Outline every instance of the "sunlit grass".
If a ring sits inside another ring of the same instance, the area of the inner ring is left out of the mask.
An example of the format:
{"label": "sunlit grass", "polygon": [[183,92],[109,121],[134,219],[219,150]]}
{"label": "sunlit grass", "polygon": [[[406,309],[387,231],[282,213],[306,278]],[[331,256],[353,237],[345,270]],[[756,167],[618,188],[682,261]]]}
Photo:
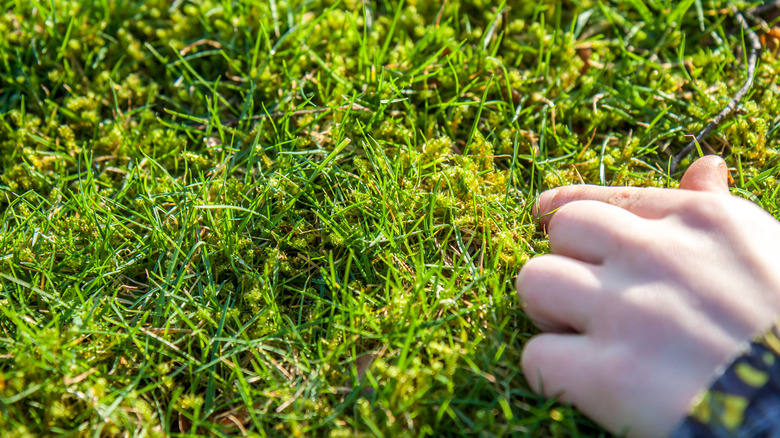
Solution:
{"label": "sunlit grass", "polygon": [[[744,80],[743,38],[724,1],[556,1],[493,3],[478,1],[201,1],[91,2],[56,0],[49,2],[4,1],[0,27],[0,427],[11,435],[129,435],[422,436],[462,435],[599,436],[606,434],[573,410],[532,394],[522,377],[520,354],[524,342],[535,333],[514,293],[511,280],[528,258],[548,250],[529,213],[533,198],[542,189],[570,183],[675,186],[681,173],[668,174],[670,158],[725,105]],[[704,153],[722,153],[732,167],[736,191],[778,215],[776,172],[780,103],[776,78],[780,68],[769,38],[761,55],[755,86],[738,110],[702,146]]]}

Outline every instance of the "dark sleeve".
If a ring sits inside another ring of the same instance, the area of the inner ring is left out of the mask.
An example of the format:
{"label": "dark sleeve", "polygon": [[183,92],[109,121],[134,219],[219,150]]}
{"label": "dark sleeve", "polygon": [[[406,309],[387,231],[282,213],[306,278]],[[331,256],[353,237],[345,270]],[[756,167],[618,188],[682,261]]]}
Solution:
{"label": "dark sleeve", "polygon": [[745,353],[735,359],[714,382],[709,388],[698,396],[689,414],[680,424],[671,437],[676,438],[705,437],[780,438],[780,325],[776,324],[771,329],[751,342]]}

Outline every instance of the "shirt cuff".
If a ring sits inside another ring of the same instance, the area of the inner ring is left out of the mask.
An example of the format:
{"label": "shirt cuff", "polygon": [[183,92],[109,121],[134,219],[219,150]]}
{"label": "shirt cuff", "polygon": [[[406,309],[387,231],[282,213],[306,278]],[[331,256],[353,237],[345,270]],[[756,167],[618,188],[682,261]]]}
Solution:
{"label": "shirt cuff", "polygon": [[679,425],[672,435],[673,438],[706,437],[733,437],[748,438],[763,437],[780,438],[780,321],[769,330],[752,341],[745,352],[733,360],[716,379],[709,388],[698,395],[689,414]]}

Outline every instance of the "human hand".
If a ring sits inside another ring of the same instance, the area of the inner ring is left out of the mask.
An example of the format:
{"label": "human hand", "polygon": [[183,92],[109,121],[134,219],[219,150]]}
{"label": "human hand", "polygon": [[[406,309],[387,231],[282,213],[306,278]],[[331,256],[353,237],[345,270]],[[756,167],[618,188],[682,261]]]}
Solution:
{"label": "human hand", "polygon": [[770,327],[780,312],[780,223],[752,202],[728,194],[727,167],[721,158],[711,155],[696,161],[684,175],[679,189],[570,186],[543,192],[537,210],[548,233],[552,254],[535,257],[524,266],[517,278],[517,288],[528,315],[543,332],[527,342],[523,352],[523,368],[527,381],[536,392],[568,402],[613,433],[627,433],[629,437],[655,437],[669,435],[690,409],[693,398],[713,380],[716,368],[740,352],[751,336]]}

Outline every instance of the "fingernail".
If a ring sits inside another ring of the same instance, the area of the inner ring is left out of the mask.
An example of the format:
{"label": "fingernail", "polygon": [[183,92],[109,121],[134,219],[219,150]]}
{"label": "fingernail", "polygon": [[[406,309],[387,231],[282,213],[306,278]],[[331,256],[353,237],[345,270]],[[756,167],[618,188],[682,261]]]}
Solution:
{"label": "fingernail", "polygon": [[559,189],[555,188],[556,189],[551,189],[541,193],[538,197],[535,203],[534,208],[532,212],[535,218],[538,219],[542,216],[546,215],[551,209],[551,205]]}
{"label": "fingernail", "polygon": [[539,214],[541,203],[540,205],[541,199],[541,195],[536,195],[538,196],[535,196],[531,212],[532,216],[534,219],[538,219],[538,212]]}
{"label": "fingernail", "polygon": [[728,167],[728,165],[723,161],[721,161],[718,165],[719,169],[719,173],[727,188],[732,180]]}

